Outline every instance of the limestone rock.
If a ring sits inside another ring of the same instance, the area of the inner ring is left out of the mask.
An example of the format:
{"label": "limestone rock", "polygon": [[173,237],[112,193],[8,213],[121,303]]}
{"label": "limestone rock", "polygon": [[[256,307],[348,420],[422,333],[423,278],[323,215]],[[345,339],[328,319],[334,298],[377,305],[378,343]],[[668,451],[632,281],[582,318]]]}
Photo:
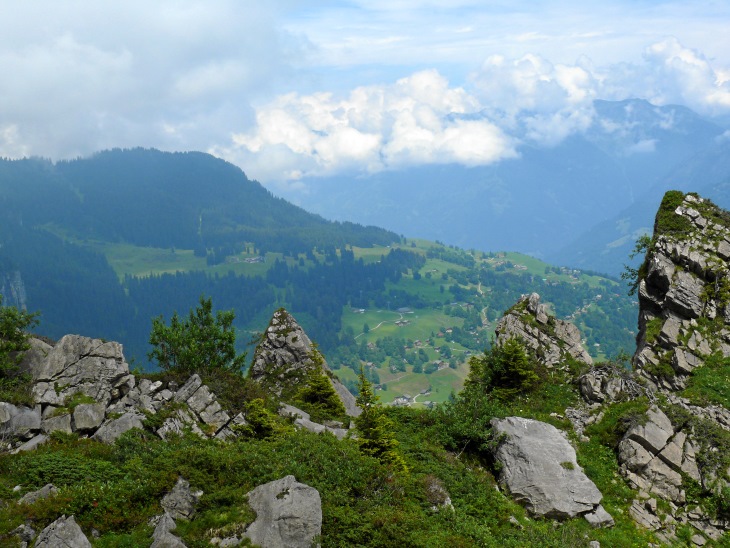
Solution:
{"label": "limestone rock", "polygon": [[124,433],[134,428],[144,429],[142,421],[143,416],[134,411],[129,411],[120,417],[106,422],[96,431],[92,438],[105,443],[112,443],[120,436]]}
{"label": "limestone rock", "polygon": [[596,511],[602,498],[600,491],[577,464],[575,451],[563,434],[553,426],[539,421],[517,417],[510,417],[503,419],[492,419],[495,435],[505,437],[495,452],[495,459],[501,464],[500,479],[515,499],[524,504],[529,511],[536,515],[560,519],[570,518]]}
{"label": "limestone rock", "polygon": [[311,420],[309,414],[293,406],[286,404],[282,404],[279,413],[281,416],[294,418],[294,426],[316,433],[330,432],[339,439],[344,439],[350,431],[341,427],[333,427],[328,425],[317,423]]}
{"label": "limestone rock", "polygon": [[195,507],[202,493],[193,493],[190,489],[189,482],[183,478],[179,478],[172,490],[162,498],[161,505],[167,515],[169,515],[173,520],[182,519],[189,520],[195,515]]}
{"label": "limestone rock", "polygon": [[134,377],[130,375],[128,365],[124,359],[121,344],[114,342],[110,342],[73,335],[65,335],[49,352],[47,358],[31,371],[36,382],[33,388],[33,395],[38,403],[62,406],[71,395],[81,393],[93,398],[98,402],[106,406],[112,401],[120,398],[134,386]]}
{"label": "limestone rock", "polygon": [[18,504],[32,504],[39,500],[54,496],[58,493],[58,489],[50,483],[40,489],[36,491],[30,492],[26,494],[18,500]]}
{"label": "limestone rock", "polygon": [[0,402],[0,436],[6,436],[24,439],[31,439],[41,428],[41,414],[39,405],[33,408],[22,406],[18,407],[6,402]]}
{"label": "limestone rock", "polygon": [[256,519],[248,528],[244,534],[254,544],[260,545],[265,548],[311,548],[314,538],[321,534],[322,519],[321,500],[317,490],[304,484],[297,482],[294,476],[290,475],[257,487],[248,494],[249,504],[257,515]]}
{"label": "limestone rock", "polygon": [[321,365],[345,407],[347,414],[355,417],[361,412],[357,405],[354,397],[341,382],[335,378],[329,367],[296,320],[285,309],[279,309],[274,314],[255,352],[249,375],[252,379],[262,384],[281,397],[295,392],[308,373],[321,361]]}
{"label": "limestone rock", "polygon": [[77,431],[83,432],[97,429],[104,421],[106,410],[104,405],[96,403],[98,404],[79,404],[75,409],[73,415],[74,430]]}
{"label": "limestone rock", "polygon": [[153,535],[153,542],[149,548],[186,548],[186,545],[176,536],[171,532],[175,529],[176,525],[175,521],[169,514],[165,513],[157,519]]}
{"label": "limestone rock", "polygon": [[34,546],[37,548],[67,548],[71,547],[78,548],[91,548],[91,544],[79,526],[77,525],[73,516],[68,517],[62,516],[44,529],[39,535]]}
{"label": "limestone rock", "polygon": [[540,296],[536,293],[524,296],[506,313],[496,326],[497,344],[501,344],[509,338],[521,338],[530,349],[534,350],[539,360],[548,367],[553,367],[558,365],[568,357],[592,365],[592,359],[583,347],[578,329],[572,324],[556,318],[548,314],[546,306],[540,303]]}

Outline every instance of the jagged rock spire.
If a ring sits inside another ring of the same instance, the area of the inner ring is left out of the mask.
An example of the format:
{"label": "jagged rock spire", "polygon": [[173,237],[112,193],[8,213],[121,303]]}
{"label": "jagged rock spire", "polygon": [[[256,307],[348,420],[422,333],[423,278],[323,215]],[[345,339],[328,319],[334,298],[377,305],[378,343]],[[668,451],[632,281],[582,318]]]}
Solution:
{"label": "jagged rock spire", "polygon": [[278,396],[286,398],[297,390],[309,372],[320,365],[327,374],[349,416],[358,416],[360,411],[356,404],[354,397],[347,389],[332,373],[323,356],[316,348],[299,324],[285,309],[281,308],[275,312],[255,352],[252,366],[249,373],[250,377],[265,386]]}

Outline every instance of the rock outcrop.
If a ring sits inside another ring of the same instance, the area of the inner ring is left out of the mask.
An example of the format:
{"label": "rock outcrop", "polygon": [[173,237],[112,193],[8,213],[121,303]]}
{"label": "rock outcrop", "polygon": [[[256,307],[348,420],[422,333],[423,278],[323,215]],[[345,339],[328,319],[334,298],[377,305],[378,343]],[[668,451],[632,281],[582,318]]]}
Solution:
{"label": "rock outcrop", "polygon": [[73,516],[68,517],[62,516],[41,531],[34,545],[37,548],[91,548],[91,544],[81,529],[75,521]]}
{"label": "rock outcrop", "polygon": [[321,534],[322,518],[321,500],[318,490],[298,482],[294,476],[290,475],[257,487],[248,494],[249,505],[256,512],[257,518],[247,529],[244,534],[254,544],[267,548],[308,548],[312,546],[314,539]]}
{"label": "rock outcrop", "polygon": [[286,310],[280,308],[274,314],[256,350],[249,374],[251,378],[262,384],[278,396],[285,399],[301,386],[310,372],[317,367],[322,367],[343,404],[349,416],[358,416],[361,412],[357,405],[354,397],[349,391],[334,375],[321,354],[312,343],[302,328]]}
{"label": "rock outcrop", "polygon": [[600,505],[602,494],[577,463],[575,451],[563,432],[546,423],[519,417],[510,417],[503,419],[492,419],[493,430],[500,441],[494,457],[502,465],[499,478],[513,497],[535,515],[559,519],[573,518],[580,515],[584,516],[595,526],[613,526],[613,520]]}
{"label": "rock outcrop", "polygon": [[517,303],[509,310],[505,314],[496,327],[497,344],[501,344],[506,340],[512,338],[521,338],[527,347],[533,350],[542,364],[550,368],[558,366],[568,359],[575,360],[590,365],[593,360],[582,345],[580,333],[573,324],[556,318],[548,313],[547,307],[540,303],[540,297],[536,292],[529,295],[523,295]]}
{"label": "rock outcrop", "polygon": [[638,289],[640,309],[637,348],[633,361],[636,368],[656,387],[667,390],[681,389],[685,386],[687,377],[711,355],[717,353],[730,357],[730,271],[727,262],[730,257],[730,216],[710,202],[694,195],[670,191],[664,198],[655,223],[653,239],[640,272]]}

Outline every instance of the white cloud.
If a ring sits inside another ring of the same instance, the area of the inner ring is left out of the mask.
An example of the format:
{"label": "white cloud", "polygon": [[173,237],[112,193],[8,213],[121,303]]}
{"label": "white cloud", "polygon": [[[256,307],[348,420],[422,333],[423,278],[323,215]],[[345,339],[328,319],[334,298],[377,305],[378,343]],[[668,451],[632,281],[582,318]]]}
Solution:
{"label": "white cloud", "polygon": [[[377,171],[412,164],[447,163],[452,162],[468,165],[483,165],[516,155],[512,141],[497,126],[485,119],[468,120],[458,116],[478,112],[480,103],[461,88],[450,87],[446,79],[433,69],[416,73],[391,85],[360,87],[355,89],[344,99],[325,93],[303,96],[287,94],[258,109],[254,131],[232,135],[233,146],[215,148],[214,152],[227,158],[241,162],[255,162],[252,173],[267,180],[282,178],[273,159],[280,161],[285,158],[288,168],[282,171],[287,177],[328,174],[344,170]],[[300,167],[293,167],[294,158],[300,158]]]}

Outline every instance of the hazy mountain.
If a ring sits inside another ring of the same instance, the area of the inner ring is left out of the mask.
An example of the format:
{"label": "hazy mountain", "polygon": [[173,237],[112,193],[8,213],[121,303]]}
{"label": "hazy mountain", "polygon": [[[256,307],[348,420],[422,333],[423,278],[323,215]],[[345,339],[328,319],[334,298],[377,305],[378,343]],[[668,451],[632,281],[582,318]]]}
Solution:
{"label": "hazy mountain", "polygon": [[[675,178],[669,176],[681,169],[706,168],[711,159],[695,160],[698,155],[714,147],[724,130],[682,106],[657,107],[641,99],[617,102],[595,101],[595,120],[585,132],[571,136],[553,148],[521,147],[519,157],[489,166],[469,168],[453,165],[421,167],[357,177],[339,176],[305,179],[306,193],[289,192],[286,197],[310,210],[332,219],[346,219],[385,227],[403,234],[441,240],[464,247],[491,250],[511,249],[543,257],[558,257],[569,265],[581,260],[584,267],[595,268],[601,263],[565,251],[571,242],[600,223],[612,220],[616,214],[648,198],[654,209],[653,195],[659,196]],[[651,212],[644,217],[651,223]]]}
{"label": "hazy mountain", "polygon": [[723,208],[730,208],[730,141],[724,140],[695,155],[676,167],[671,173],[659,181],[632,205],[580,235],[577,239],[558,251],[547,255],[547,259],[552,262],[614,274],[620,273],[630,254],[638,237],[646,233],[651,233],[654,213],[658,207],[665,191],[671,189],[696,192],[712,200]]}

